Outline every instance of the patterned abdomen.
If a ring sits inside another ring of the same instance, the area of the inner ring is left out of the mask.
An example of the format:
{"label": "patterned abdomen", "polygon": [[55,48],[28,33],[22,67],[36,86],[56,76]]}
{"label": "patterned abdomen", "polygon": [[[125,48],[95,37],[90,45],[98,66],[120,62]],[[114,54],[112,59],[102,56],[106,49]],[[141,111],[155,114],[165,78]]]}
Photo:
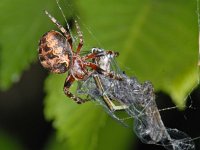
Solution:
{"label": "patterned abdomen", "polygon": [[39,59],[43,67],[54,73],[63,73],[67,71],[71,62],[71,59],[72,55],[70,51],[71,48],[70,47],[65,37],[60,33],[52,30],[43,35],[39,43],[39,50],[38,48],[39,54]]}

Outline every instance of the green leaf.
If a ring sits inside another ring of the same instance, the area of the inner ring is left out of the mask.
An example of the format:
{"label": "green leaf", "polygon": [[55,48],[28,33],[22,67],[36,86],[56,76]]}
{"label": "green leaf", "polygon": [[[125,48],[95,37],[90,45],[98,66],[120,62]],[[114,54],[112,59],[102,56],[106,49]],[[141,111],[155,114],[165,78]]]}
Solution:
{"label": "green leaf", "polygon": [[[70,99],[65,96],[62,89],[63,83],[65,79],[65,76],[57,75],[52,75],[47,79],[45,87],[48,94],[46,98],[45,105],[45,115],[48,120],[54,120],[53,123],[54,126],[57,130],[59,139],[66,141],[68,146],[70,150],[93,150],[99,148],[97,147],[102,147],[103,149],[107,149],[107,145],[111,147],[117,140],[120,143],[116,143],[116,150],[120,150],[127,146],[131,143],[130,138],[133,133],[132,128],[130,132],[130,130],[124,128],[115,121],[108,119],[108,115],[104,112],[102,108],[91,102],[86,103],[81,105],[78,105]],[[108,138],[112,135],[113,139]],[[74,85],[72,89],[77,88]]]}
{"label": "green leaf", "polygon": [[47,142],[44,147],[44,150],[67,150],[68,148],[68,147],[65,141],[62,141],[58,140],[58,139],[55,133],[53,133],[49,138]]}
{"label": "green leaf", "polygon": [[111,120],[109,116],[109,120],[107,121],[105,126],[103,130],[100,132],[99,137],[98,147],[97,150],[112,150],[110,149],[117,150],[126,150],[131,149],[131,147],[136,143],[133,128],[133,121],[131,121],[129,128],[126,128],[112,119]]}
{"label": "green leaf", "polygon": [[[172,98],[177,106],[184,106],[186,97],[197,84],[198,76],[197,66],[198,56],[198,29],[196,9],[196,0],[169,0],[165,1],[161,0],[145,0],[141,1],[135,0],[99,0],[95,1],[89,0],[80,0],[76,3],[78,4],[81,16],[81,21],[88,25],[91,30],[88,30],[93,34],[89,34],[87,30],[84,33],[86,49],[93,47],[91,46],[119,51],[120,53],[118,60],[122,68],[126,70],[129,75],[134,76],[140,79],[140,81],[148,80],[152,82],[156,89],[156,90],[168,93]],[[99,40],[101,44],[98,44]]]}
{"label": "green leaf", "polygon": [[[0,89],[4,90],[10,87],[12,83],[18,81],[22,72],[27,69],[31,62],[35,61],[37,58],[37,50],[38,42],[41,36],[47,31],[48,31],[47,26],[52,27],[49,29],[53,29],[53,25],[44,13],[44,9],[48,10],[54,14],[57,14],[52,9],[57,6],[54,0],[46,1],[35,0],[31,1],[23,0],[0,0],[0,16],[1,20],[0,27]],[[57,11],[58,13],[58,8]]]}

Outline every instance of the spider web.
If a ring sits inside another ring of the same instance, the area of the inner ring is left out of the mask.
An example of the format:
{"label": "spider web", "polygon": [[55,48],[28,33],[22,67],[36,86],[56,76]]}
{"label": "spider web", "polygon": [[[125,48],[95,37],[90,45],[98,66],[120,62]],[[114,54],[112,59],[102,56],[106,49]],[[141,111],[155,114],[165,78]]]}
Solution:
{"label": "spider web", "polygon": [[88,94],[96,101],[100,103],[113,118],[121,122],[122,120],[114,112],[109,110],[103,100],[103,94],[107,94],[111,99],[115,99],[119,102],[128,106],[128,109],[125,110],[130,117],[130,118],[134,118],[134,130],[136,134],[141,141],[146,144],[152,144],[165,146],[164,147],[169,150],[194,150],[195,146],[192,139],[188,135],[181,131],[174,129],[166,128],[163,123],[158,109],[155,101],[155,97],[153,87],[151,83],[147,82],[143,83],[144,84],[139,83],[135,77],[130,78],[123,74],[123,81],[118,81],[114,79],[110,79],[102,75],[99,75],[100,79],[105,90],[105,92],[100,94],[93,79],[91,77],[86,81],[79,87],[78,91],[83,94]]}
{"label": "spider web", "polygon": [[[134,118],[135,119],[135,123],[134,128],[135,132],[142,142],[146,143],[147,144],[152,144],[161,145],[165,147],[166,149],[171,150],[193,150],[194,146],[193,139],[192,139],[186,134],[181,131],[174,129],[166,128],[163,123],[161,119],[157,120],[158,127],[156,129],[155,124],[155,120],[153,123],[151,122],[154,117],[155,112],[159,114],[159,111],[155,103],[155,98],[154,100],[151,96],[150,98],[150,102],[146,103],[145,107],[142,108],[137,104],[132,105],[132,108],[126,110],[130,118]],[[107,108],[106,104],[103,102],[102,97],[98,92],[98,90],[96,86],[95,88],[95,84],[91,77],[89,80],[81,84],[81,88],[85,91],[79,91],[86,94],[88,94],[93,97],[94,101],[96,100],[100,105],[102,105],[111,116],[124,124],[123,119],[121,119]],[[136,98],[130,94],[135,90],[133,87],[129,89],[132,91],[127,92],[127,88],[126,90],[122,88],[123,86],[118,83],[115,82],[117,81],[112,81],[108,79],[105,80],[103,76],[102,79],[106,84],[115,83],[115,85],[119,85],[119,89],[115,89],[115,92],[109,90],[112,88],[108,86],[106,92],[112,97],[118,98],[119,97],[115,94],[121,91],[123,93],[119,96],[122,96],[120,103],[124,103],[126,95],[125,92],[131,95],[129,95],[132,99]],[[67,25],[68,30],[72,33],[72,31],[71,31],[68,23],[60,5],[60,0],[56,0],[58,6],[64,18]],[[200,30],[199,11],[199,0],[197,0],[197,6],[198,22],[199,28]],[[156,141],[155,142],[154,136],[160,136],[160,140]],[[200,61],[200,49],[199,51],[199,58],[198,69],[199,71]],[[87,28],[88,32],[94,37],[95,37],[91,31],[91,30]],[[73,34],[72,36],[75,42],[78,38],[74,35]],[[76,16],[77,19],[80,20],[79,16]],[[148,107],[152,109],[154,110],[148,110]],[[125,82],[125,86],[129,85]],[[141,96],[149,96],[144,94]],[[68,5],[67,6],[68,8],[72,8]],[[130,79],[128,76],[126,80]],[[144,115],[139,115],[139,114],[143,114]],[[199,79],[198,77],[198,81],[199,83]],[[138,107],[140,108],[138,111]],[[158,134],[162,133],[162,135]],[[119,67],[118,70],[120,70]],[[148,106],[151,105],[151,107]],[[140,84],[139,82],[138,85]],[[132,101],[134,100],[129,100]]]}

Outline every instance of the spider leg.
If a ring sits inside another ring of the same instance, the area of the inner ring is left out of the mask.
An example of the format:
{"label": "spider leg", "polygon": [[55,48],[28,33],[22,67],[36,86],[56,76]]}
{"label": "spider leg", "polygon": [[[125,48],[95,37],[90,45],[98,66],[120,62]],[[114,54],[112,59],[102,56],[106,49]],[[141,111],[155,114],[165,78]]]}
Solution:
{"label": "spider leg", "polygon": [[111,50],[105,50],[98,48],[92,48],[92,51],[90,52],[95,53],[102,53],[105,55],[103,56],[108,55],[109,55],[113,57],[115,57],[119,56],[119,53]]}
{"label": "spider leg", "polygon": [[124,80],[123,79],[120,74],[116,74],[113,72],[108,72],[100,68],[97,64],[91,62],[87,62],[85,63],[84,64],[84,65],[90,67],[94,70],[95,70],[99,73],[109,77],[112,79],[120,80]]}
{"label": "spider leg", "polygon": [[90,53],[82,57],[83,60],[93,59],[94,58],[104,56],[106,55],[103,53]]}
{"label": "spider leg", "polygon": [[83,103],[87,101],[85,100],[84,100],[79,97],[77,97],[69,91],[69,89],[72,84],[75,80],[73,76],[71,75],[69,75],[66,80],[64,84],[64,91],[65,95],[72,99],[73,100],[78,104],[82,104]]}
{"label": "spider leg", "polygon": [[76,51],[77,55],[80,51],[83,45],[83,37],[82,33],[80,29],[80,25],[79,27],[77,20],[75,20],[75,23],[77,31],[79,37],[79,41],[80,40]]}
{"label": "spider leg", "polygon": [[116,57],[120,54],[118,52],[110,51],[97,51],[95,52],[94,50],[93,52],[86,55],[81,58],[84,60],[93,59],[97,57],[103,57],[101,56],[111,55],[112,57]]}
{"label": "spider leg", "polygon": [[98,75],[94,75],[93,77],[96,83],[97,87],[102,94],[103,99],[109,109],[112,111],[124,110],[128,108],[128,106],[126,105],[122,105],[118,106],[114,104],[110,98],[106,95],[102,84],[101,85],[101,81]]}
{"label": "spider leg", "polygon": [[71,35],[70,34],[56,19],[48,13],[49,12],[45,10],[45,13],[51,20],[60,30],[65,36],[66,37],[69,44],[72,50],[72,48],[73,48]]}

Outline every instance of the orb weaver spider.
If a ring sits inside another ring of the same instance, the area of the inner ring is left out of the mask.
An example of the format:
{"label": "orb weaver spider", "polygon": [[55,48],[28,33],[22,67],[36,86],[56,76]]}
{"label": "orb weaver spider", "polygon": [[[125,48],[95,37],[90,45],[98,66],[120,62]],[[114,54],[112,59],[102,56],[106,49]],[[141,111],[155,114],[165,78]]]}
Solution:
{"label": "orb weaver spider", "polygon": [[[92,48],[91,52],[86,55],[82,56],[80,54],[83,44],[83,36],[79,26],[75,19],[75,24],[77,32],[79,38],[79,42],[75,52],[73,45],[73,41],[70,34],[57,20],[46,11],[44,12],[59,29],[62,33],[52,30],[44,34],[41,38],[39,42],[39,46],[38,51],[39,55],[39,59],[43,67],[47,69],[51,72],[60,74],[64,73],[68,71],[68,75],[65,81],[64,86],[64,93],[70,98],[76,102],[76,103],[81,104],[88,100],[83,99],[72,94],[69,90],[71,86],[75,80],[79,81],[84,80],[91,76],[95,72],[102,74],[107,77],[119,80],[122,80],[122,77],[118,74],[116,74],[107,70],[102,69],[99,65],[88,60],[95,60],[96,58],[108,55],[115,57],[119,55],[119,53],[109,50],[106,51],[98,48]],[[104,100],[110,109],[113,110],[124,109],[124,107],[116,106],[112,102],[108,97],[104,96]],[[98,76],[94,77],[97,82],[99,88],[103,92]]]}

